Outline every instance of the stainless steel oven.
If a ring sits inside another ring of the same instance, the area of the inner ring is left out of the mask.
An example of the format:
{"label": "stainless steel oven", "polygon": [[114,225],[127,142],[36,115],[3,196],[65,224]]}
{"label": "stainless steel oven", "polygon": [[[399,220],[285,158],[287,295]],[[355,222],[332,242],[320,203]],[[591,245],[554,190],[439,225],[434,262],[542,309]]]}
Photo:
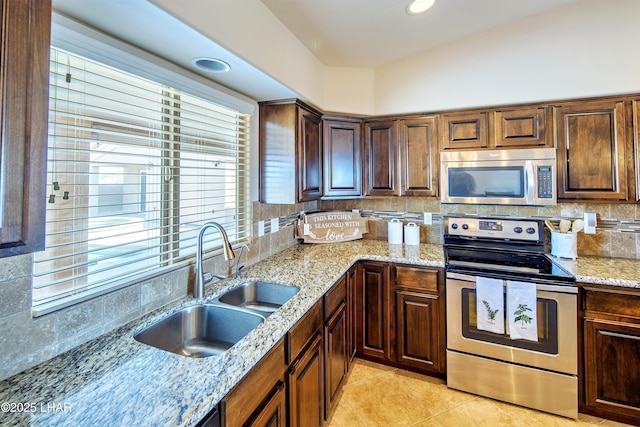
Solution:
{"label": "stainless steel oven", "polygon": [[[542,221],[523,219],[464,217],[445,217],[445,230],[447,347],[447,385],[452,388],[572,418],[577,418],[578,405],[577,356],[577,289],[574,278],[544,254],[544,231]],[[529,304],[517,300],[521,288]],[[528,337],[519,336],[518,328],[528,329]],[[480,284],[486,282],[493,286],[488,291],[480,288]],[[528,315],[513,316],[523,311],[524,306]],[[512,299],[520,303],[512,307]]]}

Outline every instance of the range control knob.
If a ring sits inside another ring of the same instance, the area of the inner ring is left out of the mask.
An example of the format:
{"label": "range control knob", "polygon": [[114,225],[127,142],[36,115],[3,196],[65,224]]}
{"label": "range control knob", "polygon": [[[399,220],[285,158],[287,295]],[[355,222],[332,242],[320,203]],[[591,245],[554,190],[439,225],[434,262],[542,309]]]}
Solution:
{"label": "range control knob", "polygon": [[518,234],[522,233],[523,230],[522,227],[518,227],[520,226],[516,227],[515,227],[513,231]]}
{"label": "range control knob", "polygon": [[456,223],[452,223],[454,224],[451,224],[451,228],[455,230],[459,227],[458,226]]}
{"label": "range control knob", "polygon": [[469,228],[470,227],[466,224],[463,224],[462,227],[463,230],[468,230]]}
{"label": "range control knob", "polygon": [[530,227],[526,229],[526,232],[529,234],[534,234],[536,232],[535,228],[531,227]]}

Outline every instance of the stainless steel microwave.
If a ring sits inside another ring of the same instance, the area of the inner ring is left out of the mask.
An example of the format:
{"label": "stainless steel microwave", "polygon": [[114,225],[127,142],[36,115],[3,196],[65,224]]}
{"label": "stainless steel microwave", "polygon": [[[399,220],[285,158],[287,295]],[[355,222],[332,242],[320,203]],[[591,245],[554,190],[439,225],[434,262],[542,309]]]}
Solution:
{"label": "stainless steel microwave", "polygon": [[556,148],[534,148],[528,149],[466,151],[446,151],[441,153],[441,203],[447,203],[509,205],[548,206],[556,204]]}

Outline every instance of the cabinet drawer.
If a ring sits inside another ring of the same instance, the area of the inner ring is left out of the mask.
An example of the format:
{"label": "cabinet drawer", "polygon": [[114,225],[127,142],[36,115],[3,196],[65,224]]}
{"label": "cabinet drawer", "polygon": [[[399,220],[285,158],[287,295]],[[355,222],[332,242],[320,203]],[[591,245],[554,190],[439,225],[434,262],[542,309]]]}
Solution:
{"label": "cabinet drawer", "polygon": [[396,275],[396,282],[395,284],[397,288],[421,291],[427,291],[438,292],[438,270],[419,267],[399,265],[395,267]]}
{"label": "cabinet drawer", "polygon": [[346,279],[344,275],[324,296],[324,318],[329,319],[340,305],[342,302],[346,301]]}
{"label": "cabinet drawer", "polygon": [[323,300],[319,300],[289,331],[287,335],[287,350],[286,354],[287,358],[287,364],[291,364],[314,336],[318,330],[322,329],[323,320],[322,313]]}
{"label": "cabinet drawer", "polygon": [[269,395],[278,382],[284,379],[285,366],[284,361],[284,345],[282,339],[268,354],[261,359],[256,366],[252,368],[243,380],[231,390],[223,400],[223,405],[225,417],[225,427],[242,426],[245,422]]}
{"label": "cabinet drawer", "polygon": [[583,300],[583,307],[585,311],[592,311],[609,314],[636,318],[640,318],[640,290],[632,288],[608,287],[594,287],[587,285],[582,287],[584,291]]}

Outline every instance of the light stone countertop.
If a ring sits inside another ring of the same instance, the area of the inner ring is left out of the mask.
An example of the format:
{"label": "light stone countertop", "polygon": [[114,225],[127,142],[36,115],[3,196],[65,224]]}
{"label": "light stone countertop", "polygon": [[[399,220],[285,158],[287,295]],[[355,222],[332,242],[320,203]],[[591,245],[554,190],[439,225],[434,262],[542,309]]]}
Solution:
{"label": "light stone countertop", "polygon": [[225,290],[248,280],[255,279],[300,286],[300,292],[223,355],[197,359],[185,357],[153,348],[134,340],[133,335],[139,330],[185,306],[195,304],[194,298],[187,298],[163,308],[0,383],[0,403],[26,404],[28,412],[14,413],[0,411],[0,426],[93,426],[97,425],[120,426],[192,426],[204,417],[224,396],[285,334],[340,277],[354,262],[363,259],[401,262],[440,267],[444,267],[443,246],[426,244],[415,247],[389,244],[383,241],[360,240],[346,243],[319,245],[297,245],[245,269],[241,279],[227,279],[208,286],[204,302],[217,297]]}
{"label": "light stone countertop", "polygon": [[574,275],[577,282],[618,286],[640,288],[640,260],[613,258],[585,257],[579,257],[575,260],[559,259],[550,255],[550,258],[559,264]]}
{"label": "light stone countertop", "polygon": [[[244,270],[242,279],[229,279],[208,285],[204,302],[215,298],[225,290],[248,280],[255,279],[300,286],[300,292],[223,355],[199,359],[184,357],[150,347],[133,340],[134,333],[181,308],[195,303],[194,298],[187,298],[161,309],[0,383],[0,403],[30,404],[30,412],[16,413],[0,412],[0,425],[49,426],[155,426],[160,425],[191,426],[196,424],[284,335],[354,262],[365,259],[444,267],[444,257],[441,245],[423,244],[419,246],[391,245],[384,241],[360,240],[352,242],[321,245],[296,245]],[[579,258],[575,261],[552,258],[576,276],[578,281],[640,288],[640,266],[638,261],[617,259]]]}

